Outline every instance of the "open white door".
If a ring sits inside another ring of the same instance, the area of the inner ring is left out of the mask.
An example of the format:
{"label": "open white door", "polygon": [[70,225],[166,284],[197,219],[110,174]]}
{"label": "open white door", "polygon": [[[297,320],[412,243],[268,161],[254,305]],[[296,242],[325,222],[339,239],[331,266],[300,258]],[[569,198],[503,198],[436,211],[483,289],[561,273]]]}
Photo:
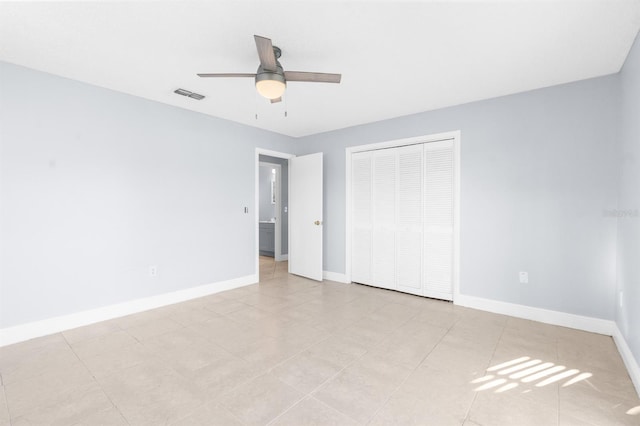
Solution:
{"label": "open white door", "polygon": [[321,281],[323,277],[322,271],[323,267],[323,228],[322,224],[323,202],[323,161],[322,153],[317,153],[289,159],[289,230],[289,272],[294,274]]}

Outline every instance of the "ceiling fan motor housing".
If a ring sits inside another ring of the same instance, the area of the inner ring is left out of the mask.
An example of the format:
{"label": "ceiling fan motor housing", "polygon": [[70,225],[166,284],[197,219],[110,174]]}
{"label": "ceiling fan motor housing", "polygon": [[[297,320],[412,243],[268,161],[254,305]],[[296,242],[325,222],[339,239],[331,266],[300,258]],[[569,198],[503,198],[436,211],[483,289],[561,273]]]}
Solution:
{"label": "ceiling fan motor housing", "polygon": [[279,62],[276,61],[277,68],[275,72],[265,70],[261,64],[258,68],[255,79],[255,84],[260,94],[261,94],[269,99],[275,99],[280,97],[286,87],[286,82],[283,69]]}

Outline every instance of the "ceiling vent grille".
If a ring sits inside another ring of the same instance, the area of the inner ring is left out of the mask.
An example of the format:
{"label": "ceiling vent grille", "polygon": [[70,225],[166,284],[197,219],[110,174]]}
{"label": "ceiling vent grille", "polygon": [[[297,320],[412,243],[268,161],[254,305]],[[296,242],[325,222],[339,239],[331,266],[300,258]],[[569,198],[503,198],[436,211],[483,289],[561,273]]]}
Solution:
{"label": "ceiling vent grille", "polygon": [[200,94],[195,93],[184,89],[179,89],[174,90],[174,93],[184,96],[192,98],[197,100],[201,100],[205,98],[205,96]]}

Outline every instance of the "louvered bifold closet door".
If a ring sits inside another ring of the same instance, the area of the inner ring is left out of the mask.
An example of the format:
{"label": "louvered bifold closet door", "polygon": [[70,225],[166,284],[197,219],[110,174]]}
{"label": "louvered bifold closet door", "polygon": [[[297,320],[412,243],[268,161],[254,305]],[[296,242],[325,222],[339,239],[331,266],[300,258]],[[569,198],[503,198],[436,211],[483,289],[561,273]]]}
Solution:
{"label": "louvered bifold closet door", "polygon": [[423,246],[423,182],[423,144],[397,148],[398,168],[397,211],[396,244],[397,285],[399,290],[416,294],[423,294],[423,274],[422,270]]}
{"label": "louvered bifold closet door", "polygon": [[424,145],[424,196],[425,204],[424,227],[424,296],[448,300],[452,300],[453,274],[453,237],[454,215],[454,153],[453,140],[428,143]]}
{"label": "louvered bifold closet door", "polygon": [[373,152],[373,247],[372,254],[373,284],[383,288],[396,289],[395,276],[396,272],[395,257],[396,197],[396,191],[397,157],[395,149],[381,149]]}
{"label": "louvered bifold closet door", "polygon": [[372,160],[373,156],[371,152],[361,152],[352,154],[352,167],[351,171],[352,187],[352,281],[365,284],[372,284],[372,190]]}

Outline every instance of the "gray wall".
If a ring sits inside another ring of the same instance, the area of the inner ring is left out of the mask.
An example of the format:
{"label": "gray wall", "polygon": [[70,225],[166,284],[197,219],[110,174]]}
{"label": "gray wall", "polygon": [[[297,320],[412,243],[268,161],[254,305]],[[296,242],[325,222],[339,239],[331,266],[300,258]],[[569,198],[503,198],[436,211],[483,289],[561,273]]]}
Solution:
{"label": "gray wall", "polygon": [[275,217],[275,204],[271,204],[271,191],[272,167],[260,164],[259,169],[259,221],[267,221]]}
{"label": "gray wall", "polygon": [[[255,215],[254,174],[256,146],[288,153],[293,141],[287,137],[0,62],[0,328],[144,297],[255,274]],[[150,278],[148,272],[149,265],[158,265],[158,277]]]}
{"label": "gray wall", "polygon": [[625,215],[618,218],[618,290],[623,293],[623,305],[617,309],[616,321],[636,359],[640,364],[640,217],[634,214],[640,209],[640,38],[636,38],[635,43],[620,74],[621,104],[621,137],[622,145],[620,163],[619,210],[621,214],[627,214],[630,209],[632,216]]}
{"label": "gray wall", "polygon": [[288,184],[289,180],[288,159],[279,158],[265,155],[260,155],[258,160],[281,165],[281,204],[280,208],[281,228],[281,254],[285,255],[288,254],[288,197]]}
{"label": "gray wall", "polygon": [[[617,99],[616,94],[617,76],[609,76],[370,124],[307,137],[299,145],[301,153],[323,152],[325,156],[324,253],[324,270],[345,273],[345,147],[461,129],[461,292],[470,295],[606,319],[614,319],[616,221],[603,217],[603,209],[617,207]],[[529,285],[518,284],[518,271],[529,271]]]}

